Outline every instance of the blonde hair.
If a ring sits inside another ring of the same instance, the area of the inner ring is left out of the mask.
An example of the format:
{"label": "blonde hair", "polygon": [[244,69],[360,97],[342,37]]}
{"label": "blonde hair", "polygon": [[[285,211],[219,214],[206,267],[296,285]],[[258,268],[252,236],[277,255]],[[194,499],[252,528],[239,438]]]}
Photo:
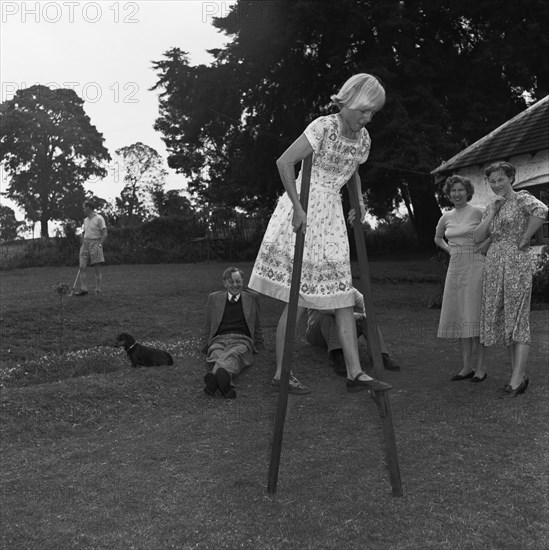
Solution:
{"label": "blonde hair", "polygon": [[385,102],[385,90],[376,77],[366,73],[359,73],[348,79],[343,85],[338,93],[331,96],[332,102],[339,108],[345,107],[349,109],[357,109],[373,111],[379,111],[383,106]]}

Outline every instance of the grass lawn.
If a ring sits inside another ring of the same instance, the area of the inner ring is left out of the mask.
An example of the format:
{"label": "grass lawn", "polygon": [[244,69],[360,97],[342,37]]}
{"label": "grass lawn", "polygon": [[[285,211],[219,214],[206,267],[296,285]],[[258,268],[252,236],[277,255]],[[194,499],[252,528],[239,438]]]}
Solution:
{"label": "grass lawn", "polygon": [[[207,293],[222,288],[220,274],[228,264],[106,266],[104,273],[104,295],[64,298],[62,341],[59,298],[53,287],[58,281],[72,284],[77,269],[61,268],[23,269],[1,273],[2,358],[1,363],[1,549],[116,549],[351,549],[544,550],[549,547],[548,418],[549,310],[531,311],[532,345],[528,371],[531,381],[527,393],[512,400],[499,400],[495,390],[509,378],[509,365],[505,348],[489,348],[487,381],[477,385],[448,379],[461,368],[457,342],[435,338],[439,311],[426,307],[438,286],[440,266],[426,260],[394,262],[374,261],[371,265],[377,320],[394,359],[402,365],[402,371],[383,373],[394,388],[390,394],[404,496],[392,498],[379,416],[367,393],[346,394],[344,380],[333,373],[323,350],[311,347],[304,341],[304,327],[298,327],[293,370],[314,392],[305,396],[289,396],[277,494],[270,497],[266,489],[277,396],[268,385],[273,372],[275,327],[283,304],[263,297],[261,303],[267,348],[238,379],[236,401],[203,394],[204,359],[197,350]],[[112,347],[118,332],[129,332],[139,341],[168,349],[176,359],[173,367],[132,369],[124,351]],[[238,264],[249,276],[251,263]],[[361,341],[361,356],[367,361],[365,343]]]}

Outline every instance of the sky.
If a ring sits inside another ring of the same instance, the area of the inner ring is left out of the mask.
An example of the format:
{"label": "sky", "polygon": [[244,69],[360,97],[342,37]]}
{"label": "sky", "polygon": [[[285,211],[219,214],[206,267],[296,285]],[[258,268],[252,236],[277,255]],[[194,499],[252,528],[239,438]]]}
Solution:
{"label": "sky", "polygon": [[[158,91],[148,90],[156,83],[157,75],[152,69],[152,62],[161,60],[165,52],[175,46],[188,53],[191,65],[210,64],[213,60],[207,49],[223,47],[231,39],[212,26],[213,17],[227,15],[234,1],[187,0],[121,1],[78,2],[69,0],[16,2],[3,0],[0,4],[1,13],[0,34],[0,68],[1,102],[11,99],[16,91],[37,84],[47,85],[51,88],[70,87],[85,101],[84,108],[92,123],[105,138],[105,145],[114,159],[116,149],[139,141],[157,150],[164,159],[168,156],[159,132],[154,132],[153,125],[158,115]],[[110,200],[119,195],[123,185],[119,172],[114,167],[103,181],[95,181],[85,186],[98,196]],[[166,189],[185,189],[185,178],[168,169]],[[2,203],[16,210],[16,216],[20,221],[24,217],[9,200],[2,197]],[[1,190],[5,192],[7,176],[2,172]]]}

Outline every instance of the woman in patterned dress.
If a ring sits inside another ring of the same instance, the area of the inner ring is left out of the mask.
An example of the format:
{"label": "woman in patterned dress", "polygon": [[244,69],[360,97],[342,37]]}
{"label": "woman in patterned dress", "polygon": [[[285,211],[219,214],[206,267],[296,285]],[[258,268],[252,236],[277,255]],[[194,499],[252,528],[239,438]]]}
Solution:
{"label": "woman in patterned dress", "polygon": [[[297,321],[307,308],[335,310],[338,335],[342,344],[347,370],[347,390],[353,392],[365,389],[382,390],[391,389],[390,385],[372,378],[362,371],[359,358],[353,309],[354,298],[346,224],[339,192],[354,173],[358,165],[366,161],[370,147],[370,136],[364,127],[385,103],[385,91],[376,78],[368,74],[362,73],[353,76],[344,84],[338,94],[330,97],[340,112],[315,119],[276,162],[286,192],[280,198],[266,231],[250,278],[249,287],[263,294],[288,302],[290,292],[296,231],[303,231],[305,239]],[[313,153],[308,211],[303,210],[299,198],[302,170],[296,180],[294,166]],[[276,372],[271,384],[279,388],[288,309],[287,304],[278,324],[276,340]],[[291,372],[289,392],[301,394],[310,392]],[[365,215],[364,203],[360,202],[361,220]],[[358,193],[362,198],[360,182],[357,177]]]}
{"label": "woman in patterned dress", "polygon": [[[443,214],[437,225],[434,242],[451,256],[446,277],[439,325],[437,337],[459,339],[462,358],[462,370],[452,377],[452,382],[468,379],[477,383],[484,381],[487,376],[485,369],[485,348],[479,342],[482,285],[485,259],[473,241],[473,232],[482,219],[482,210],[468,204],[474,193],[474,187],[469,179],[455,174],[446,180],[443,191],[454,205],[454,209]],[[475,369],[473,365],[474,354],[478,355]]]}
{"label": "woman in patterned dress", "polygon": [[481,315],[480,340],[486,346],[505,344],[509,349],[512,373],[509,382],[501,389],[502,397],[514,397],[526,391],[529,381],[525,373],[530,344],[529,316],[532,285],[533,261],[529,247],[530,239],[546,220],[548,207],[525,191],[515,192],[512,187],[517,169],[507,162],[497,162],[486,168],[485,174],[492,191],[497,195],[494,201],[486,207],[482,221],[474,232],[475,243],[481,242],[489,236],[492,240],[486,258]]}

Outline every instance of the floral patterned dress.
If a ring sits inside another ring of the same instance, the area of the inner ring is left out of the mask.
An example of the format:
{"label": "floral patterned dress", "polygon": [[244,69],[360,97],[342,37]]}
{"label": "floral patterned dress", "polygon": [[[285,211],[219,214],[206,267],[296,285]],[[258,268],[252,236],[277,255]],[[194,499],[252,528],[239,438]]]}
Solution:
{"label": "floral patterned dress", "polygon": [[[313,148],[312,166],[299,302],[299,306],[318,309],[335,309],[354,306],[354,292],[351,272],[347,231],[341,200],[340,191],[350,178],[359,164],[366,161],[370,148],[370,136],[364,128],[357,139],[353,140],[342,136],[341,121],[339,115],[328,115],[316,119],[305,129],[304,134]],[[296,235],[292,227],[293,204],[285,192],[280,198],[266,230],[250,279],[249,288],[288,303],[290,291]],[[296,180],[296,189],[300,193],[302,169]]]}
{"label": "floral patterned dress", "polygon": [[[489,225],[489,233],[491,241],[486,260],[483,287],[483,296],[481,312],[480,342],[488,346],[499,344],[530,343],[530,334],[529,319],[533,269],[533,260],[529,249],[521,250],[518,245],[528,225],[531,216],[546,219],[548,209],[543,203],[525,191],[520,191],[507,198]],[[487,217],[491,204],[486,209],[483,217]]]}

